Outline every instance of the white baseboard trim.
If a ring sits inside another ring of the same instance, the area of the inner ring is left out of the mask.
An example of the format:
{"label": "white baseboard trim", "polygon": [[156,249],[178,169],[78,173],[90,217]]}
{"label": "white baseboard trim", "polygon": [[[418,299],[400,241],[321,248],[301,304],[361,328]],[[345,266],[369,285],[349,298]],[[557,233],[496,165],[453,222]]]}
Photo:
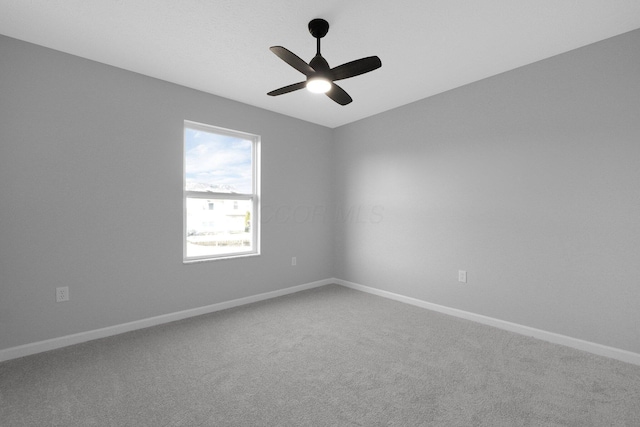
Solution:
{"label": "white baseboard trim", "polygon": [[290,294],[334,283],[334,279],[326,279],[287,288],[219,303],[139,320],[103,328],[36,342],[0,350],[0,362],[64,347],[71,345],[145,328],[184,319],[244,305]]}
{"label": "white baseboard trim", "polygon": [[583,340],[522,325],[436,304],[417,299],[339,279],[333,279],[333,283],[353,289],[427,309],[465,319],[534,338],[569,347],[633,364],[640,365],[640,354]]}
{"label": "white baseboard trim", "polygon": [[318,281],[206,306],[158,316],[98,329],[37,342],[0,350],[0,362],[60,348],[97,339],[197,316],[244,305],[290,294],[334,283],[346,287],[438,312],[469,320],[527,336],[558,344],[640,366],[640,354],[579,339],[517,324],[457,309],[444,306],[339,279],[333,278]]}

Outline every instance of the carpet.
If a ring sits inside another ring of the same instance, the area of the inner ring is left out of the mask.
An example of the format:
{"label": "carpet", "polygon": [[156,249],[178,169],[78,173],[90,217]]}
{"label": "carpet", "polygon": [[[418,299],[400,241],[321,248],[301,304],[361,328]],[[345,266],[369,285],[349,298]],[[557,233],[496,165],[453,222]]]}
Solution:
{"label": "carpet", "polygon": [[427,310],[336,285],[330,285],[260,302],[0,363],[0,426],[422,426],[640,426],[640,367]]}

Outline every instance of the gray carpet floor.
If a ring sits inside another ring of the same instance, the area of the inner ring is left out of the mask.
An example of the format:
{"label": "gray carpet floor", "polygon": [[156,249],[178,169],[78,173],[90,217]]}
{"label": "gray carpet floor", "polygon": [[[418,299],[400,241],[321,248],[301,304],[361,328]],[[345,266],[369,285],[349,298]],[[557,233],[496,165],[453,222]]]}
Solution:
{"label": "gray carpet floor", "polygon": [[341,287],[331,285],[262,302],[0,363],[0,426],[424,426],[640,426],[640,367],[560,346]]}

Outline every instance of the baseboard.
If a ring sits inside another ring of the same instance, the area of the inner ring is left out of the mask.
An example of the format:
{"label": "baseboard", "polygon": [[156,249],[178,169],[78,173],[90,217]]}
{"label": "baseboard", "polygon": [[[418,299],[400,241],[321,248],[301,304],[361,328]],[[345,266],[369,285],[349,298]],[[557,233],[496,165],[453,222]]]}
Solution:
{"label": "baseboard", "polygon": [[0,350],[0,362],[93,340],[196,316],[210,313],[282,296],[334,283],[346,287],[438,312],[469,320],[527,336],[558,344],[640,366],[640,354],[530,327],[428,302],[421,300],[339,279],[333,278],[313,282],[247,297],[154,317],[51,339]]}
{"label": "baseboard", "polygon": [[210,305],[148,318],[126,323],[103,328],[60,337],[0,350],[0,362],[64,347],[71,345],[145,328],[231,308],[278,297],[334,283],[333,279],[326,279],[278,290]]}
{"label": "baseboard", "polygon": [[633,364],[640,365],[640,354],[579,339],[497,319],[465,311],[444,306],[370,287],[339,279],[333,279],[332,282],[346,287],[427,309],[480,323],[523,335],[554,343]]}

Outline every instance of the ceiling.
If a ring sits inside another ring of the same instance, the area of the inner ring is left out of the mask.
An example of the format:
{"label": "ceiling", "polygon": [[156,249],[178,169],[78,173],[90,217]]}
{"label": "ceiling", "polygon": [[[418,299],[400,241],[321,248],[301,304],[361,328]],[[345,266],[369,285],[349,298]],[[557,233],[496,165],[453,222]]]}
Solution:
{"label": "ceiling", "polygon": [[[333,128],[509,70],[635,29],[640,28],[640,1],[634,0],[257,0],[250,1],[232,0],[0,0],[0,34],[19,39]],[[332,67],[373,54],[379,56],[383,65],[379,70],[339,82],[355,101],[346,106],[340,106],[325,96],[302,90],[276,97],[265,95],[271,90],[304,80],[304,76],[270,52],[269,46],[282,45],[307,61],[314,57],[316,45],[307,28],[308,21],[320,17],[331,23],[329,33],[322,40],[322,53]]]}

